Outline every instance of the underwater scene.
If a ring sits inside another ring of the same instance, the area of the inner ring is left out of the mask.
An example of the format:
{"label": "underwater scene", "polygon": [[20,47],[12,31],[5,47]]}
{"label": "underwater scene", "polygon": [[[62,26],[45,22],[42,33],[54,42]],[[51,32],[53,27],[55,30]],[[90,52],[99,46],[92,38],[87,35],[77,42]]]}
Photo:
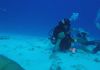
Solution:
{"label": "underwater scene", "polygon": [[100,0],[0,0],[0,70],[100,70]]}

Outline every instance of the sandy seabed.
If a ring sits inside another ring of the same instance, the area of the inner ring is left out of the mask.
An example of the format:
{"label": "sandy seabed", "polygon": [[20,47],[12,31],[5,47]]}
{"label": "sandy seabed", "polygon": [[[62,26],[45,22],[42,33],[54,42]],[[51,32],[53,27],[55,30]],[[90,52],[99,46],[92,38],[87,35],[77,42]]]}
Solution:
{"label": "sandy seabed", "polygon": [[[92,54],[81,51],[77,53],[73,54],[69,52],[65,53],[61,53],[59,52],[56,57],[50,58],[52,57],[50,57],[53,45],[52,45],[48,39],[49,38],[44,37],[34,36],[29,36],[8,34],[1,34],[0,37],[0,54],[6,56],[11,59],[15,61],[20,65],[26,70],[60,70],[61,67],[61,70],[100,70],[100,54]],[[60,69],[57,69],[58,68]]]}

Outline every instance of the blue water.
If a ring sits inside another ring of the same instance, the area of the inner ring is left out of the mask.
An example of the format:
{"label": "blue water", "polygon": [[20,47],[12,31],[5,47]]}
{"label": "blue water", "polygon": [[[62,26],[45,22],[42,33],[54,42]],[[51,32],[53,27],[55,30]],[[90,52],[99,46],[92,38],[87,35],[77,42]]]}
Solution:
{"label": "blue water", "polygon": [[10,32],[14,33],[25,34],[43,36],[47,36],[50,29],[57,24],[57,22],[63,18],[69,18],[73,12],[77,12],[79,13],[79,17],[74,23],[73,21],[73,26],[76,27],[80,27],[86,30],[87,31],[89,31],[90,35],[96,36],[100,35],[100,30],[96,28],[95,23],[94,23],[98,9],[100,8],[100,0],[8,0],[0,0],[0,32]]}
{"label": "blue water", "polygon": [[[15,34],[19,34],[23,36],[23,35],[28,36],[26,35],[34,37],[37,36],[43,37],[41,36],[48,37],[49,33],[50,30],[55,26],[56,26],[59,21],[64,18],[71,18],[69,17],[73,14],[71,13],[79,13],[79,16],[77,20],[76,20],[71,23],[72,27],[77,29],[79,28],[84,30],[88,32],[90,37],[93,38],[98,39],[100,40],[100,17],[99,18],[97,14],[100,14],[98,12],[100,8],[100,0],[0,0],[0,36],[2,33]],[[15,48],[19,50],[14,52],[17,52],[15,53],[20,52],[26,51],[26,53],[22,53],[25,55],[24,59],[28,59],[25,57],[30,56],[29,59],[36,60],[32,58],[33,55],[33,50],[31,54],[29,51],[29,53],[24,49],[28,48],[32,48],[30,47],[37,48],[42,47],[43,50],[46,45],[46,48],[50,47],[51,49],[51,45],[46,42],[49,42],[46,40],[44,40],[44,42],[41,37],[38,42],[37,38],[38,39],[37,37],[35,42],[34,40],[33,42],[33,37],[31,41],[30,39],[32,38],[27,39],[29,40],[22,40],[18,39],[14,41],[13,39],[7,40],[0,40],[1,42],[0,48],[1,52],[0,53],[3,53],[2,51],[5,51],[4,53],[6,54],[11,56],[9,52],[12,48],[12,53],[13,51],[14,48],[15,51]],[[80,57],[77,57],[77,53],[75,59],[76,59],[76,57],[80,60],[75,60],[76,62],[76,63],[80,62],[79,63],[78,65],[82,63],[81,61],[83,61],[84,62],[85,60],[83,57],[85,56],[86,60],[86,61],[84,64],[88,66],[90,70],[91,69],[94,70],[89,66],[90,64],[94,66],[93,68],[97,67],[95,66],[99,67],[99,64],[94,62],[92,59],[94,59],[94,55],[89,56],[84,54],[78,53],[78,56]],[[29,66],[30,69],[28,70],[34,70],[35,66],[37,68],[39,68],[37,61],[39,62],[40,63],[38,60],[41,58],[42,57],[40,53],[36,53],[42,50],[36,50],[35,53],[37,57],[36,59],[37,59],[36,63],[36,64],[32,61],[33,64]],[[46,57],[48,57],[48,54],[47,56],[42,53],[45,57],[44,57],[41,59],[40,70],[41,70],[42,64],[44,68],[44,70],[47,64],[44,61]],[[67,57],[69,57],[68,59],[72,60],[72,61],[74,65],[74,61],[72,57],[71,59],[72,56],[67,55],[67,56],[65,55],[66,58],[64,59],[65,61]],[[24,64],[24,63],[23,64],[19,62],[20,64],[21,65],[22,65],[28,69]],[[17,56],[15,54],[11,53],[13,57]],[[97,20],[99,23],[99,24],[97,24],[96,23]],[[66,67],[66,63],[68,65],[66,60],[65,68]],[[8,50],[7,52],[9,53],[6,53],[6,49]],[[6,45],[7,43],[6,47],[7,46],[5,49],[5,43]],[[72,64],[70,62],[69,60],[69,64]],[[81,58],[84,59],[84,60],[81,60]],[[43,64],[42,63],[44,62],[45,64],[45,65]],[[20,48],[16,48],[16,46],[18,47]],[[48,63],[48,59],[46,62]],[[43,46],[42,43],[42,41],[43,42]],[[22,58],[23,62],[24,62],[24,61]],[[100,61],[100,60],[98,61],[99,63]],[[97,64],[96,65],[96,66],[93,65]],[[18,40],[18,45],[17,43]],[[15,60],[14,57],[13,59]],[[34,66],[33,68],[31,67]],[[10,47],[10,49],[8,48]],[[96,68],[98,69],[100,68]],[[35,40],[35,37],[34,39]],[[46,44],[47,43],[47,46]],[[22,51],[21,50],[22,48]],[[31,60],[30,61],[31,63]],[[89,61],[91,62],[88,62]]]}

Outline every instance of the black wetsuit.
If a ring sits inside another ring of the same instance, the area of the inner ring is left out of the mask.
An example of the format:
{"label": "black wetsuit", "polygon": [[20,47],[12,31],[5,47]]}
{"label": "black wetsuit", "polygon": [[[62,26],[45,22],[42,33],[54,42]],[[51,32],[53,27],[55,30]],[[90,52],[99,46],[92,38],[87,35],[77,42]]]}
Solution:
{"label": "black wetsuit", "polygon": [[58,34],[61,32],[64,32],[65,36],[61,41],[59,46],[60,50],[59,48],[60,51],[64,51],[68,50],[71,46],[71,41],[72,39],[69,33],[68,33],[70,30],[70,25],[69,23],[66,29],[62,26],[60,25],[56,26],[54,30],[53,35],[57,41]]}
{"label": "black wetsuit", "polygon": [[69,49],[71,47],[72,39],[70,35],[71,34],[66,34],[66,35],[61,41],[60,45],[60,49],[58,50],[62,51],[65,51]]}
{"label": "black wetsuit", "polygon": [[70,30],[70,26],[71,27],[70,23],[67,23],[66,27],[67,26],[67,28],[66,28],[65,29],[63,24],[60,23],[62,22],[59,22],[59,25],[55,27],[53,33],[53,38],[54,36],[57,40],[58,35],[60,32],[64,32],[65,36]]}
{"label": "black wetsuit", "polygon": [[94,41],[96,40],[92,41],[88,41],[84,44],[87,45],[95,45],[96,47],[92,50],[92,54],[93,52],[94,54],[98,52],[99,50],[100,52],[100,41]]}
{"label": "black wetsuit", "polygon": [[94,54],[98,52],[99,50],[100,52],[100,40],[96,40],[98,41],[94,41],[96,46],[93,50],[93,52]]}
{"label": "black wetsuit", "polygon": [[[92,53],[98,53],[96,52],[100,51],[100,40],[96,40],[88,41],[86,35],[85,35],[78,33],[77,36],[82,40],[79,41],[82,45],[87,46],[92,45],[96,46],[92,51]],[[82,35],[83,35],[83,36],[82,37]]]}

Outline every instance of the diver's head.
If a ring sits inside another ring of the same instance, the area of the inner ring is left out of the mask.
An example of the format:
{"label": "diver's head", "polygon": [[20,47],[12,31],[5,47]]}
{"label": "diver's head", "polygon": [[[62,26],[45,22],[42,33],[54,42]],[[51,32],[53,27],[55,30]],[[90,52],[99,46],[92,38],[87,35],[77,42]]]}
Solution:
{"label": "diver's head", "polygon": [[66,18],[62,19],[59,23],[59,25],[65,27],[65,28],[70,26],[70,20],[68,19],[64,19]]}
{"label": "diver's head", "polygon": [[65,25],[69,25],[70,24],[70,20],[69,19],[65,19],[65,18],[61,20],[62,24]]}
{"label": "diver's head", "polygon": [[87,37],[87,32],[81,32],[76,35],[79,37]]}

